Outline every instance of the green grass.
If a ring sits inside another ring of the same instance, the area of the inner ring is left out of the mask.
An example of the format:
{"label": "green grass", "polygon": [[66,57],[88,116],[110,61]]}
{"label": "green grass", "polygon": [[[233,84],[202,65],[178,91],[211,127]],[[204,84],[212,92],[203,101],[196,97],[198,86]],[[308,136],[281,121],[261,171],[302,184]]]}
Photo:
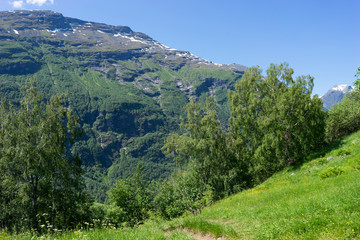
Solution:
{"label": "green grass", "polygon": [[227,236],[232,238],[236,238],[237,234],[232,227],[225,226],[217,223],[215,222],[211,222],[205,221],[200,218],[201,219],[195,218],[186,218],[181,225],[181,227],[187,229],[191,229],[192,231],[199,232],[204,235],[209,234],[210,234],[216,238],[222,237],[223,236]]}
{"label": "green grass", "polygon": [[[188,221],[194,222],[192,229],[198,231],[196,224],[204,221],[219,224],[234,229],[237,235],[236,237],[226,234],[231,239],[356,239],[360,237],[360,175],[359,171],[360,159],[360,132],[346,138],[340,143],[340,147],[328,152],[324,157],[311,160],[300,167],[291,167],[275,175],[262,184],[254,188],[232,196],[217,203],[213,206],[204,210],[199,216],[186,218],[183,225]],[[321,174],[326,169],[342,169],[342,171],[324,178]],[[332,160],[326,160],[329,156],[333,156]],[[348,153],[340,156],[338,152]]]}
{"label": "green grass", "polygon": [[163,240],[167,239],[172,240],[193,240],[193,238],[183,232],[178,230],[166,231],[163,229],[163,225],[159,223],[148,223],[139,227],[131,228],[124,228],[112,229],[108,228],[102,229],[90,229],[86,230],[82,229],[78,230],[64,232],[60,232],[48,234],[38,235],[29,232],[21,234],[13,235],[9,235],[0,231],[0,239],[17,239],[22,240],[45,239],[70,240],[74,239],[81,240],[137,240],[145,239],[154,240]]}

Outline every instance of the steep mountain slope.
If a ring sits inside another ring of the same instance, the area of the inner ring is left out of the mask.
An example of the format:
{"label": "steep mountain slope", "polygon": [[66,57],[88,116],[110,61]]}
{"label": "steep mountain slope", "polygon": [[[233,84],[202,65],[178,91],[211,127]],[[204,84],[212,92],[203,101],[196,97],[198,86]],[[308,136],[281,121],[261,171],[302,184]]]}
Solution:
{"label": "steep mountain slope", "polygon": [[326,93],[322,96],[321,97],[322,101],[323,99],[323,107],[327,109],[330,109],[331,106],[341,101],[345,94],[353,89],[353,87],[348,85],[337,85],[332,88]]}
{"label": "steep mountain slope", "polygon": [[99,202],[105,199],[105,190],[118,179],[130,176],[139,161],[143,162],[146,175],[150,179],[167,177],[174,167],[174,162],[163,155],[160,150],[167,133],[178,129],[179,118],[183,113],[183,108],[189,100],[195,97],[203,101],[208,94],[213,95],[218,105],[221,119],[224,125],[229,114],[227,103],[227,89],[231,89],[236,81],[240,79],[247,67],[239,65],[222,65],[213,63],[195,56],[188,52],[169,48],[142,33],[136,32],[125,26],[113,26],[65,17],[59,13],[48,11],[9,11],[0,13],[0,97],[6,97],[15,103],[19,100],[21,86],[31,77],[36,77],[39,89],[47,96],[61,92],[69,92],[70,105],[79,115],[84,132],[83,137],[75,144],[73,151],[79,154],[84,163],[88,188]]}

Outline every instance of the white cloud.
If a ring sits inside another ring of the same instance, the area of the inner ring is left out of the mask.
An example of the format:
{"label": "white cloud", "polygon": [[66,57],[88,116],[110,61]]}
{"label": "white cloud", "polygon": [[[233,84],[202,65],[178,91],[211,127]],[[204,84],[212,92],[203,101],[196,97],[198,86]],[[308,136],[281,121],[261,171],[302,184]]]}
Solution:
{"label": "white cloud", "polygon": [[26,0],[27,5],[28,4],[31,4],[41,6],[48,2],[51,4],[55,3],[54,2],[54,0]]}
{"label": "white cloud", "polygon": [[9,4],[13,6],[15,8],[22,8],[25,4],[28,5],[36,5],[40,7],[45,4],[47,3],[50,4],[54,4],[54,0],[12,0],[14,1],[9,1]]}
{"label": "white cloud", "polygon": [[17,0],[17,1],[10,2],[11,5],[15,8],[22,8],[23,7],[23,3],[25,3],[21,0]]}

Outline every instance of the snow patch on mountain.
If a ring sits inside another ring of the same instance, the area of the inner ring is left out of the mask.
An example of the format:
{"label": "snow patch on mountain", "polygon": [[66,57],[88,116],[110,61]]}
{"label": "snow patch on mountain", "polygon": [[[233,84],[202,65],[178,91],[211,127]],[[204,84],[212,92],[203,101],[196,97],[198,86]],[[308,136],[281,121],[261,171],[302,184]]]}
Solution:
{"label": "snow patch on mountain", "polygon": [[338,86],[334,86],[331,90],[336,91],[347,92],[349,90],[349,86],[347,85],[336,85]]}
{"label": "snow patch on mountain", "polygon": [[348,85],[342,84],[344,85],[337,85],[328,90],[324,95],[320,97],[323,101],[323,107],[327,109],[330,109],[331,106],[341,101],[345,94],[353,89],[353,87]]}

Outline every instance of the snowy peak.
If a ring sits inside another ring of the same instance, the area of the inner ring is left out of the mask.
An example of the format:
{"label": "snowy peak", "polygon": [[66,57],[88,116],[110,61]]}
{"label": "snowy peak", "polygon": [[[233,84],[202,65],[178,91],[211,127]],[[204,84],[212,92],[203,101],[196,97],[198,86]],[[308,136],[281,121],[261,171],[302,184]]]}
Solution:
{"label": "snowy peak", "polygon": [[322,101],[323,99],[323,107],[327,109],[330,109],[331,106],[341,101],[345,94],[353,89],[353,87],[348,85],[337,85],[332,88],[325,94],[322,96],[321,97]]}
{"label": "snowy peak", "polygon": [[337,91],[345,93],[352,89],[352,87],[348,85],[338,85],[334,86],[334,87],[329,90],[331,91]]}

